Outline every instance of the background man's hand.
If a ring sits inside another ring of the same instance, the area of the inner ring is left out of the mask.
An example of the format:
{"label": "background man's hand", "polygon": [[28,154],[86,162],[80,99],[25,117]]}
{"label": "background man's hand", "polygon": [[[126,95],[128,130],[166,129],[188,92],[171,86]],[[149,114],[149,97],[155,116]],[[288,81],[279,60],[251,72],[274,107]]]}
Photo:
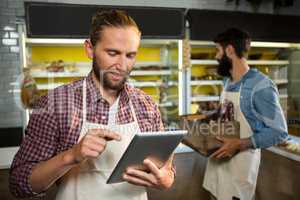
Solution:
{"label": "background man's hand", "polygon": [[210,156],[217,159],[230,158],[235,154],[241,149],[241,140],[236,138],[226,138],[216,137],[217,139],[218,140],[222,142],[223,144],[218,150]]}
{"label": "background man's hand", "polygon": [[171,187],[174,181],[175,176],[174,171],[172,167],[173,156],[172,155],[166,163],[165,163],[163,167],[159,169],[151,160],[145,158],[144,163],[143,163],[148,170],[148,172],[142,170],[129,167],[123,175],[123,179],[129,183],[136,185],[147,187],[152,187],[158,189],[167,189]]}
{"label": "background man's hand", "polygon": [[120,141],[121,139],[120,135],[117,134],[108,130],[100,129],[90,129],[86,135],[80,140],[80,142],[73,146],[72,151],[72,160],[76,163],[78,163],[88,158],[95,158],[99,156],[105,149],[108,141],[113,140],[115,140]]}

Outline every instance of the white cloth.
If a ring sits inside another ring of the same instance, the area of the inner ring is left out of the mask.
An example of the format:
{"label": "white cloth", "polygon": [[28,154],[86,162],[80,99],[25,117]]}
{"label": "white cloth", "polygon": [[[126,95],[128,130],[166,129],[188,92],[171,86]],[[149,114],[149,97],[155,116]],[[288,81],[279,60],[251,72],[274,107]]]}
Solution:
{"label": "white cloth", "polygon": [[116,117],[117,115],[119,102],[120,96],[118,96],[117,100],[114,102],[112,106],[110,106],[109,110],[109,114],[108,125],[111,125],[116,124]]}
{"label": "white cloth", "polygon": [[[134,117],[134,122],[126,124],[119,125],[115,123],[107,125],[91,123],[86,121],[86,81],[83,82],[83,121],[82,128],[78,142],[79,142],[89,129],[96,128],[108,129],[120,134],[123,140],[119,141],[109,141],[105,150],[97,159],[89,159],[81,164],[77,167],[71,169],[62,179],[56,198],[58,200],[147,200],[146,188],[132,185],[128,183],[106,184],[106,181],[120,158],[126,149],[135,134],[140,132],[135,112],[131,102],[129,104]],[[115,118],[117,114],[113,114]]]}
{"label": "white cloth", "polygon": [[[203,187],[209,191],[219,200],[231,200],[233,196],[239,198],[242,200],[252,200],[254,196],[256,185],[257,177],[259,169],[260,161],[260,150],[250,149],[239,153],[232,158],[228,161],[217,161],[212,158],[208,159],[204,180]],[[247,138],[251,137],[253,133],[250,126],[247,121],[241,110],[240,105],[240,101],[241,87],[239,92],[223,92],[221,99],[223,103],[225,99],[232,102],[234,106],[235,119],[240,122],[240,138]]]}

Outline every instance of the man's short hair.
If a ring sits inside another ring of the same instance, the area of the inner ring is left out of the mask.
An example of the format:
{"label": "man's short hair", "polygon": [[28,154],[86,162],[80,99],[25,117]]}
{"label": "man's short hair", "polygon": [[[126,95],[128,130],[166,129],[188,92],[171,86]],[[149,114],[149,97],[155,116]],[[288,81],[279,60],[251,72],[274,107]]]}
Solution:
{"label": "man's short hair", "polygon": [[246,57],[250,49],[251,39],[251,38],[248,32],[235,28],[231,28],[217,35],[214,40],[215,43],[218,43],[225,49],[229,44],[233,46],[235,50],[236,54],[239,58]]}
{"label": "man's short hair", "polygon": [[92,18],[92,23],[90,31],[90,39],[93,46],[95,46],[97,42],[101,40],[101,33],[105,27],[115,27],[119,28],[130,27],[135,27],[139,33],[140,35],[140,31],[136,23],[133,19],[134,18],[130,17],[126,11],[113,9],[111,10],[106,10],[98,11]]}

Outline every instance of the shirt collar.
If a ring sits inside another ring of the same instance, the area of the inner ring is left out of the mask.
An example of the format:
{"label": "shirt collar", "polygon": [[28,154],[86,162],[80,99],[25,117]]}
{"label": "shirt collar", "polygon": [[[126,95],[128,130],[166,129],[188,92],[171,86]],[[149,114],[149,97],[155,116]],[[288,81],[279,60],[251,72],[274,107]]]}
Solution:
{"label": "shirt collar", "polygon": [[257,69],[249,69],[247,73],[243,75],[241,79],[235,83],[234,84],[230,84],[230,79],[226,80],[228,81],[227,88],[230,90],[240,87],[240,86],[243,82],[249,78],[251,78],[257,71]]}
{"label": "shirt collar", "polygon": [[86,79],[87,90],[89,91],[89,95],[93,103],[95,103],[102,99],[102,97],[100,91],[97,87],[93,80],[92,70],[88,75]]}
{"label": "shirt collar", "polygon": [[[93,72],[91,71],[88,75],[86,79],[87,89],[89,91],[90,97],[93,103],[97,103],[98,101],[105,100],[102,96],[99,89],[96,85],[93,79]],[[123,88],[120,92],[120,102],[123,103],[123,102],[126,103],[129,101],[129,94],[131,91],[131,87],[127,84],[129,83],[125,83],[124,87]]]}
{"label": "shirt collar", "polygon": [[130,99],[130,97],[131,97],[135,96],[133,94],[133,88],[126,82],[124,85],[123,89],[120,92],[120,103],[124,105],[128,103]]}

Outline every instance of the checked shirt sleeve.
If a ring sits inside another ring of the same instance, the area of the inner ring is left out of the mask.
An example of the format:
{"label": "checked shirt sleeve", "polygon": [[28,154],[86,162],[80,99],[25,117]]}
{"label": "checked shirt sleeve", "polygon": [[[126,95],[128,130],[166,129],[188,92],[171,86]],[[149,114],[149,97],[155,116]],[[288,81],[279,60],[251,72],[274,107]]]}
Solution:
{"label": "checked shirt sleeve", "polygon": [[47,95],[40,98],[37,107],[30,116],[30,120],[25,132],[25,136],[19,150],[15,156],[10,171],[10,181],[9,179],[10,189],[12,194],[17,197],[30,197],[43,194],[38,194],[32,191],[32,189],[29,183],[29,178],[31,174],[32,170],[35,165],[39,163],[47,160],[54,156],[56,152],[58,130],[57,125],[57,120],[55,116],[54,98],[49,98],[51,96]]}

